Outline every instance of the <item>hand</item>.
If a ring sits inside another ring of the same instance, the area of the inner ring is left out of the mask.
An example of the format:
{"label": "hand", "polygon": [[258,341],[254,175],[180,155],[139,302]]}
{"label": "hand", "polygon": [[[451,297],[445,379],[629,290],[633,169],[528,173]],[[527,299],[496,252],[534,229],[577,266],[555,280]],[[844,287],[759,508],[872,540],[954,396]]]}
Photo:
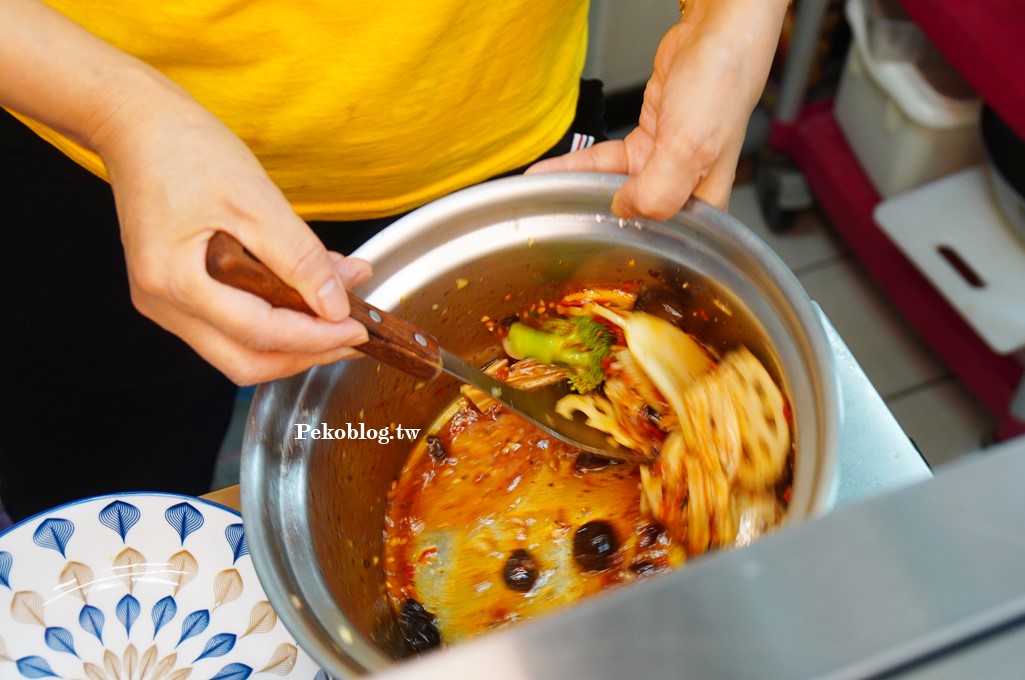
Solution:
{"label": "hand", "polygon": [[[108,170],[117,204],[133,302],[141,312],[189,343],[199,354],[239,384],[265,381],[356,354],[351,347],[366,341],[366,329],[348,317],[347,287],[357,286],[371,275],[369,263],[328,253],[305,223],[299,219],[248,148],[212,114],[160,72],[101,40],[44,3],[33,0],[5,0],[0,9],[0,103],[55,128],[101,156]],[[211,280],[205,269],[207,241],[216,229],[231,234],[302,295],[320,319],[271,306],[259,299]]]}
{"label": "hand", "polygon": [[[365,281],[371,274],[370,263],[328,252],[307,225],[297,216],[248,148],[223,124],[183,92],[172,89],[158,101],[132,102],[130,116],[121,111],[105,122],[91,140],[107,166],[116,199],[133,303],[139,311],[182,339],[236,383],[245,384],[270,380],[358,354],[352,347],[367,340],[366,329],[348,316],[347,290]],[[297,290],[321,318],[273,307],[261,299],[214,281],[206,272],[205,259],[208,240],[217,229],[230,233],[287,283]]]}
{"label": "hand", "polygon": [[613,198],[612,210],[621,217],[644,216],[662,220],[678,212],[691,194],[724,210],[727,206],[750,115],[762,92],[773,57],[786,4],[779,0],[716,0],[712,2],[691,2],[695,7],[664,36],[657,51],[652,75],[646,88],[639,124],[625,139],[604,142],[587,149],[537,163],[527,172],[590,171],[631,175]]}

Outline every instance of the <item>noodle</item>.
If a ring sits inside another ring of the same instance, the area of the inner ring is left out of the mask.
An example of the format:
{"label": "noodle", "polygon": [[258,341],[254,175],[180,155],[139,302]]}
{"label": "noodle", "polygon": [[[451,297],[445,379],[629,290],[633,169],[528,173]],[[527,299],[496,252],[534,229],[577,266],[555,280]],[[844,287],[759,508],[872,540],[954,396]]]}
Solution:
{"label": "noodle", "polygon": [[[760,362],[747,350],[742,348],[728,354],[718,368],[700,379],[679,395],[684,407],[680,415],[680,431],[672,433],[659,459],[648,473],[642,472],[642,489],[651,512],[672,532],[687,541],[689,551],[732,544],[736,537],[736,528],[729,520],[728,504],[732,484],[736,482],[753,494],[772,495],[774,486],[782,477],[790,446],[790,433],[785,415],[783,395]],[[713,505],[708,498],[709,491],[717,495]],[[705,527],[712,527],[706,544]]]}
{"label": "noodle", "polygon": [[556,303],[536,305],[519,316],[531,325],[510,328],[502,343],[509,356],[487,366],[486,373],[520,389],[534,389],[565,380],[578,391],[559,400],[555,413],[568,419],[582,413],[588,423],[622,446],[645,453],[654,462],[644,465],[620,464],[583,454],[538,430],[475,387],[462,386],[461,397],[415,449],[389,495],[386,536],[386,589],[402,619],[438,628],[442,640],[452,642],[550,610],[615,585],[680,566],[689,558],[720,548],[746,544],[780,524],[785,512],[793,447],[787,399],[762,362],[743,345],[717,355],[675,324],[632,307],[637,295],[615,289],[591,288],[569,293]]}

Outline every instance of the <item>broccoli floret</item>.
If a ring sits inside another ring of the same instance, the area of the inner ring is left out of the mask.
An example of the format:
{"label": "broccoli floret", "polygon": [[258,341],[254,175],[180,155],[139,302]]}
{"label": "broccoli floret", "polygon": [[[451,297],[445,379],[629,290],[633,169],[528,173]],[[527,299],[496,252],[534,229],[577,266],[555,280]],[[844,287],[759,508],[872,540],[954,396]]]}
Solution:
{"label": "broccoli floret", "polygon": [[539,330],[518,322],[511,325],[505,343],[506,352],[514,359],[532,358],[544,364],[567,368],[569,382],[572,389],[580,393],[585,393],[595,389],[604,381],[604,361],[610,354],[614,336],[603,324],[589,317],[579,316],[566,319],[553,318],[546,321]]}

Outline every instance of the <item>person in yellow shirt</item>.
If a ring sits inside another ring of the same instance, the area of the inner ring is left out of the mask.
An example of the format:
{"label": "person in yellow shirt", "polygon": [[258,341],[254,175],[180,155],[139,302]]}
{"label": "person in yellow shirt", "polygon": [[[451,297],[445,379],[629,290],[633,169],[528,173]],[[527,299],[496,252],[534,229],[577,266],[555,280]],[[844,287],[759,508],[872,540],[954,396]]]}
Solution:
{"label": "person in yellow shirt", "polygon": [[[15,520],[73,498],[109,491],[139,489],[204,493],[231,408],[234,385],[268,381],[353,355],[367,331],[349,317],[345,291],[371,276],[369,263],[343,255],[396,216],[454,190],[507,173],[597,170],[631,175],[612,201],[618,215],[666,218],[692,195],[726,206],[748,118],[765,84],[787,0],[694,0],[660,44],[638,127],[627,137],[568,154],[573,133],[601,138],[600,97],[581,89],[588,11],[587,0],[458,2],[454,0],[357,2],[353,0],[169,0],[158,4],[115,0],[0,0],[0,227],[4,231],[0,270],[11,294],[0,342],[0,497]],[[319,317],[283,310],[209,279],[203,264],[207,241],[216,230],[228,231],[302,295]]]}

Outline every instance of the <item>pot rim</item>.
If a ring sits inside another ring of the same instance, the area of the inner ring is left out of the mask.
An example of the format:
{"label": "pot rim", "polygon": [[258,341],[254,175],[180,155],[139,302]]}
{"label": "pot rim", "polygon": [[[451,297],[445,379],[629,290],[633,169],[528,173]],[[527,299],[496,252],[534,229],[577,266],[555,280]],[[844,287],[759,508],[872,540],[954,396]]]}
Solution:
{"label": "pot rim", "polygon": [[[308,588],[296,575],[285,555],[275,555],[269,545],[301,527],[276,515],[263,490],[278,494],[283,486],[299,484],[297,479],[269,479],[263,474],[264,459],[274,455],[276,448],[263,446],[258,433],[272,417],[274,400],[287,400],[301,394],[317,373],[331,367],[316,367],[300,375],[259,386],[253,401],[244,441],[241,491],[243,514],[250,539],[251,556],[265,590],[283,623],[308,653],[335,678],[384,670],[395,663],[349,625],[346,631],[324,630],[329,626],[319,618],[313,623],[301,612],[327,593],[322,587]],[[793,273],[763,241],[737,219],[692,197],[680,212],[663,222],[619,220],[621,229],[642,222],[650,226],[669,229],[696,224],[717,238],[726,239],[750,256],[788,303],[788,312],[804,337],[797,338],[801,355],[808,358],[813,400],[820,408],[823,420],[813,427],[819,455],[807,456],[817,467],[807,475],[822,488],[812,489],[804,507],[791,507],[784,523],[814,517],[831,508],[836,498],[839,430],[842,414],[839,383],[832,352],[819,311]],[[529,201],[578,202],[599,200],[607,206],[626,176],[594,173],[563,173],[510,177],[486,182],[454,193],[419,208],[401,218],[356,250],[352,256],[367,259],[375,266],[375,277],[359,291],[371,302],[387,310],[393,301],[375,298],[376,291],[405,265],[394,256],[407,244],[436,236],[456,214],[485,210],[494,205]],[[342,630],[349,620],[333,600],[321,604],[331,610],[331,623]],[[305,509],[291,509],[304,515]]]}

